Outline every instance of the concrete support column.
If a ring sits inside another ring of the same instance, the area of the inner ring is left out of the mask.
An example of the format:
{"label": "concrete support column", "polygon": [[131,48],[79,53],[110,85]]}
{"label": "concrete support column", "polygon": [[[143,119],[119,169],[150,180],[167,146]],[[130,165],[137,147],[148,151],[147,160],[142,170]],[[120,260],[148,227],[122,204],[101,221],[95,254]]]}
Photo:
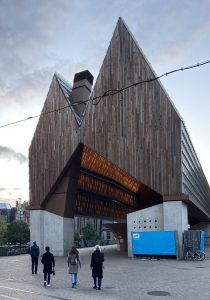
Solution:
{"label": "concrete support column", "polygon": [[69,250],[74,244],[74,218],[65,218],[49,212],[40,210],[31,210],[30,213],[30,242],[37,241],[38,246],[39,244],[41,255],[45,250],[46,245],[51,247],[52,253],[56,256],[62,256],[66,255]]}
{"label": "concrete support column", "polygon": [[36,241],[38,246],[40,247],[40,252],[43,253],[44,245],[44,239],[43,220],[43,211],[41,210],[32,210],[34,211],[30,211],[30,244],[32,245],[34,240],[35,241]]}
{"label": "concrete support column", "polygon": [[180,201],[168,201],[163,203],[163,211],[164,227],[164,231],[177,231],[177,242],[178,247],[177,252],[177,258],[179,259],[183,259],[183,232],[188,229],[188,211],[187,206],[184,202]]}
{"label": "concrete support column", "polygon": [[128,249],[128,257],[133,257],[132,248],[131,232],[133,231],[142,232],[159,231],[163,231],[164,230],[163,225],[163,204],[159,204],[154,206],[137,211],[134,212],[127,215],[127,229]]}

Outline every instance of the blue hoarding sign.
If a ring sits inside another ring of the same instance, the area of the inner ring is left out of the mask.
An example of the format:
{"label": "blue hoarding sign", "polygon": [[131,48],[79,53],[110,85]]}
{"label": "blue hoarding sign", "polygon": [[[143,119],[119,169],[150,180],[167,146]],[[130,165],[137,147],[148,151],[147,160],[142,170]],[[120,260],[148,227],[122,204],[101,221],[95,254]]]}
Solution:
{"label": "blue hoarding sign", "polygon": [[203,231],[201,231],[201,237],[200,246],[200,250],[204,252],[204,244],[205,236],[205,232]]}
{"label": "blue hoarding sign", "polygon": [[146,255],[176,255],[176,232],[174,231],[166,231],[162,232],[131,232],[132,248],[133,254]]}

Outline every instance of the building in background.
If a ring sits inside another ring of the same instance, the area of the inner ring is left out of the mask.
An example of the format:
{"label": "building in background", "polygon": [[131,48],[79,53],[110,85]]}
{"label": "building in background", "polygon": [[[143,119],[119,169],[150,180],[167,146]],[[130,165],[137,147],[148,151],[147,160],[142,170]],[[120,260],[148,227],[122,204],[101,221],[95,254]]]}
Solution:
{"label": "building in background", "polygon": [[24,220],[24,219],[23,204],[22,204],[20,199],[19,198],[16,202],[16,220]]}
{"label": "building in background", "polygon": [[116,238],[114,236],[113,232],[111,232],[110,228],[107,227],[107,224],[111,224],[114,222],[105,220],[90,218],[89,218],[77,216],[74,219],[74,230],[75,232],[79,232],[80,235],[82,235],[82,229],[85,225],[85,221],[88,219],[91,219],[93,222],[97,235],[97,241],[95,242],[98,242],[102,244],[106,243],[107,244],[114,243],[116,242]]}
{"label": "building in background", "polygon": [[11,206],[10,204],[2,202],[0,204],[0,219],[5,221],[8,223],[18,220],[21,220],[29,224],[30,220],[30,212],[27,208],[28,206],[28,202],[25,201],[22,203],[21,199],[17,199],[16,202],[15,206]]}
{"label": "building in background", "polygon": [[21,220],[29,224],[30,214],[29,210],[27,209],[28,205],[28,202],[24,201],[23,204],[21,199],[18,199],[16,202],[16,211],[15,220]]}
{"label": "building in background", "polygon": [[0,220],[2,220],[6,222],[7,223],[11,222],[10,221],[11,215],[11,205],[7,203],[0,203]]}

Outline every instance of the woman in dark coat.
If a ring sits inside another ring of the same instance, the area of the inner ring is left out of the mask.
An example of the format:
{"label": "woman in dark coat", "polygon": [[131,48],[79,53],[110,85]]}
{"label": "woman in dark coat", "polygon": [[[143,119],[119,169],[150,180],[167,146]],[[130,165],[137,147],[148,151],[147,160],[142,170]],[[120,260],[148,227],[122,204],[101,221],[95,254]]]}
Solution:
{"label": "woman in dark coat", "polygon": [[[101,285],[103,276],[103,267],[104,257],[104,253],[102,253],[99,245],[98,244],[95,248],[95,250],[92,254],[90,268],[91,266],[92,271],[92,275],[94,282],[94,287],[92,288],[100,290],[101,289]],[[98,287],[97,285],[98,282]]]}
{"label": "woman in dark coat", "polygon": [[50,251],[50,247],[48,246],[46,246],[45,250],[47,251],[43,254],[42,259],[41,261],[43,265],[44,281],[44,285],[46,288],[46,284],[49,288],[50,286],[50,278],[52,273],[54,273],[54,271],[55,263],[53,254]]}

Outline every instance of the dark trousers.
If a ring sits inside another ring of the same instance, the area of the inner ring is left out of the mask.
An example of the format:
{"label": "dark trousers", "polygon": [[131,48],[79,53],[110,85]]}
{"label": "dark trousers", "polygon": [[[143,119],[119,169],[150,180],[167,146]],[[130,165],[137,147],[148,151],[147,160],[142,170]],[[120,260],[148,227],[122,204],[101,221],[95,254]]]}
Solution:
{"label": "dark trousers", "polygon": [[44,281],[47,281],[47,284],[50,284],[51,273],[44,273]]}
{"label": "dark trousers", "polygon": [[97,277],[93,277],[94,281],[94,286],[97,287],[97,278],[98,280],[98,287],[101,288],[101,286],[102,278]]}
{"label": "dark trousers", "polygon": [[35,274],[37,273],[38,265],[38,257],[33,257],[31,258],[32,260],[32,274],[36,273]]}

